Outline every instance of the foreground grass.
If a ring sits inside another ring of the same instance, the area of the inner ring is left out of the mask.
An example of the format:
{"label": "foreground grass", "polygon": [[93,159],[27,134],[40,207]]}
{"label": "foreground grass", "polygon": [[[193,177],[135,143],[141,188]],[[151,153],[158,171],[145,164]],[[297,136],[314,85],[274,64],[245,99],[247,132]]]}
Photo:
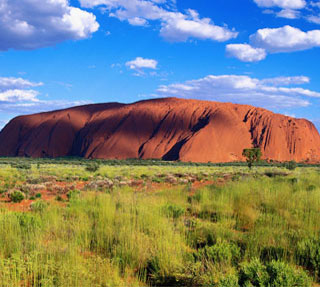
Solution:
{"label": "foreground grass", "polygon": [[[36,201],[31,211],[26,213],[9,211],[4,202],[0,211],[0,286],[212,286],[228,287],[241,286],[311,286],[311,282],[319,282],[320,260],[320,174],[318,169],[299,169],[287,176],[276,175],[279,170],[270,170],[271,177],[264,176],[267,170],[261,168],[248,175],[243,168],[169,167],[165,172],[225,174],[230,172],[232,180],[222,184],[214,184],[195,189],[188,185],[177,185],[150,192],[147,188],[139,192],[130,187],[116,187],[111,190],[72,192],[66,203]],[[34,177],[63,174],[64,180],[75,176],[88,177],[93,175],[75,166],[48,166],[38,169],[34,166],[32,171],[21,171],[5,166],[0,170],[0,178],[9,185],[19,184],[32,173]],[[113,178],[119,175],[129,177],[153,177],[163,170],[159,167],[115,167],[101,167],[93,176]]]}

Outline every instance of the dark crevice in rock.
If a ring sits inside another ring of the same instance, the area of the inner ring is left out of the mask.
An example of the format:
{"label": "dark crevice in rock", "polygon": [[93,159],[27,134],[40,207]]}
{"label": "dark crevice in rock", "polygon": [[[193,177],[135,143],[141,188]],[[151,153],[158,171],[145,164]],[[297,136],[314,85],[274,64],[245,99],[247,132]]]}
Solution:
{"label": "dark crevice in rock", "polygon": [[180,152],[183,146],[188,140],[186,138],[178,142],[164,155],[162,159],[166,161],[176,161],[180,159]]}

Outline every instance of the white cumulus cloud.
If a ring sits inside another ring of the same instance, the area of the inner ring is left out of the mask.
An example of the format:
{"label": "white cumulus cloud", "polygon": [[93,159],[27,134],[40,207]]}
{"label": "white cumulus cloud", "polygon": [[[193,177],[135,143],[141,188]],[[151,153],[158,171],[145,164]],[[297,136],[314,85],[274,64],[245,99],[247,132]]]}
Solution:
{"label": "white cumulus cloud", "polygon": [[197,12],[190,9],[185,13],[178,12],[168,8],[171,6],[165,5],[169,1],[159,0],[157,1],[143,0],[80,0],[82,7],[89,8],[100,6],[104,7],[111,17],[115,17],[122,21],[128,21],[130,25],[140,26],[144,26],[150,21],[159,21],[161,26],[160,35],[170,42],[184,42],[191,38],[206,40],[221,41],[225,41],[237,37],[238,33],[225,26],[221,26],[214,24],[212,20],[208,18],[201,18]]}
{"label": "white cumulus cloud", "polygon": [[126,66],[133,70],[148,69],[156,69],[158,64],[159,63],[155,60],[153,59],[146,59],[141,57],[137,57],[137,58],[131,61],[128,61],[126,64]]}
{"label": "white cumulus cloud", "polygon": [[237,32],[230,30],[225,27],[217,26],[212,23],[211,19],[207,18],[200,18],[198,13],[193,10],[188,10],[187,14],[177,13],[168,13],[163,19],[162,27],[159,33],[166,39],[173,42],[183,42],[191,38],[201,39],[203,40],[210,39],[210,40],[223,42],[236,37],[238,34]]}
{"label": "white cumulus cloud", "polygon": [[275,15],[277,17],[289,19],[297,19],[301,18],[315,24],[320,24],[320,16],[319,12],[320,6],[320,0],[315,1],[307,0],[254,0],[255,3],[260,7],[264,9],[263,13]]}
{"label": "white cumulus cloud", "polygon": [[320,46],[320,30],[313,30],[305,32],[299,29],[288,25],[280,28],[267,28],[258,30],[256,33],[250,36],[250,41],[253,46],[265,49],[267,51],[270,53],[289,52],[305,50]]}
{"label": "white cumulus cloud", "polygon": [[254,1],[258,6],[263,7],[271,8],[272,7],[278,7],[286,9],[301,9],[305,7],[306,5],[306,1],[304,0],[254,0]]}
{"label": "white cumulus cloud", "polygon": [[244,75],[210,75],[204,78],[168,85],[164,85],[159,87],[155,96],[189,98],[246,104],[268,108],[276,109],[283,108],[287,108],[306,107],[310,105],[308,98],[320,98],[320,93],[296,86],[298,85],[308,83],[309,79],[303,76],[293,77],[283,77],[267,79],[260,79],[254,78]]}
{"label": "white cumulus cloud", "polygon": [[93,33],[97,31],[99,27],[96,18],[93,14],[78,8],[70,6],[68,0],[0,0],[0,50],[16,49],[20,50],[29,49],[33,49],[50,46],[68,40],[78,40],[87,38]]}
{"label": "white cumulus cloud", "polygon": [[15,89],[12,89],[1,92],[0,93],[0,103],[3,102],[7,102],[14,103],[26,101],[31,102],[36,102],[38,101],[37,97],[39,93],[37,91],[31,90],[23,90]]}
{"label": "white cumulus cloud", "polygon": [[51,110],[54,109],[64,108],[76,105],[82,104],[85,102],[77,101],[70,101],[58,100],[54,101],[46,100],[42,100],[40,97],[40,92],[36,88],[41,86],[44,84],[41,82],[33,82],[22,78],[6,77],[0,77],[0,111],[7,114],[11,114],[14,116],[21,114],[38,112]]}
{"label": "white cumulus cloud", "polygon": [[39,92],[33,89],[44,84],[40,82],[33,82],[22,78],[6,77],[0,77],[0,105],[4,103],[11,103],[15,104],[19,102],[37,102],[38,100],[37,96],[39,95]]}
{"label": "white cumulus cloud", "polygon": [[288,25],[278,28],[268,28],[260,29],[254,34],[250,36],[250,45],[246,44],[233,44],[227,45],[227,53],[231,56],[235,57],[242,61],[248,62],[259,61],[264,59],[268,53],[286,53],[306,50],[318,47],[320,47],[320,30],[303,31],[297,28]]}
{"label": "white cumulus cloud", "polygon": [[265,50],[261,48],[255,48],[251,46],[248,44],[230,44],[226,46],[226,49],[228,56],[237,58],[238,59],[244,62],[253,62],[260,61],[264,59],[265,59],[267,54]]}
{"label": "white cumulus cloud", "polygon": [[6,77],[0,77],[0,91],[10,89],[21,89],[33,87],[38,87],[43,85],[43,83],[39,82],[38,83],[29,81],[22,78]]}

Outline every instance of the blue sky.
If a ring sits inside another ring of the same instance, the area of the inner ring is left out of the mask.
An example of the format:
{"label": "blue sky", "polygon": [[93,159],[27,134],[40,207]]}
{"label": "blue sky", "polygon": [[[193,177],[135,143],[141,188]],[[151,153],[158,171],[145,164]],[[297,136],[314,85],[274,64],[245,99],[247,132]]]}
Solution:
{"label": "blue sky", "polygon": [[93,0],[0,0],[0,127],[17,115],[57,109],[81,104],[117,101],[127,103],[148,98],[170,96],[230,102],[255,105],[292,116],[306,118],[313,121],[320,130],[320,75],[319,71],[320,57],[320,1],[291,0]]}

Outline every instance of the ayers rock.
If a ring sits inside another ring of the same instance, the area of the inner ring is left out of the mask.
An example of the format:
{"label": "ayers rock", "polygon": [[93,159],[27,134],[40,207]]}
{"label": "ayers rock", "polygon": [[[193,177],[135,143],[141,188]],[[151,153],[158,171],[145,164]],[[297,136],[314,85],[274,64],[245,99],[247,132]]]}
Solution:
{"label": "ayers rock", "polygon": [[18,117],[10,121],[0,134],[0,156],[52,157],[75,156],[90,158],[126,159],[131,158],[175,160],[199,162],[229,162],[243,160],[242,155],[243,149],[255,146],[261,148],[264,158],[279,161],[320,162],[320,136],[314,125],[307,120],[294,118],[273,113],[264,109],[245,105],[194,100],[187,100],[172,98],[148,100],[130,104],[109,103],[83,106],[62,110]]}

